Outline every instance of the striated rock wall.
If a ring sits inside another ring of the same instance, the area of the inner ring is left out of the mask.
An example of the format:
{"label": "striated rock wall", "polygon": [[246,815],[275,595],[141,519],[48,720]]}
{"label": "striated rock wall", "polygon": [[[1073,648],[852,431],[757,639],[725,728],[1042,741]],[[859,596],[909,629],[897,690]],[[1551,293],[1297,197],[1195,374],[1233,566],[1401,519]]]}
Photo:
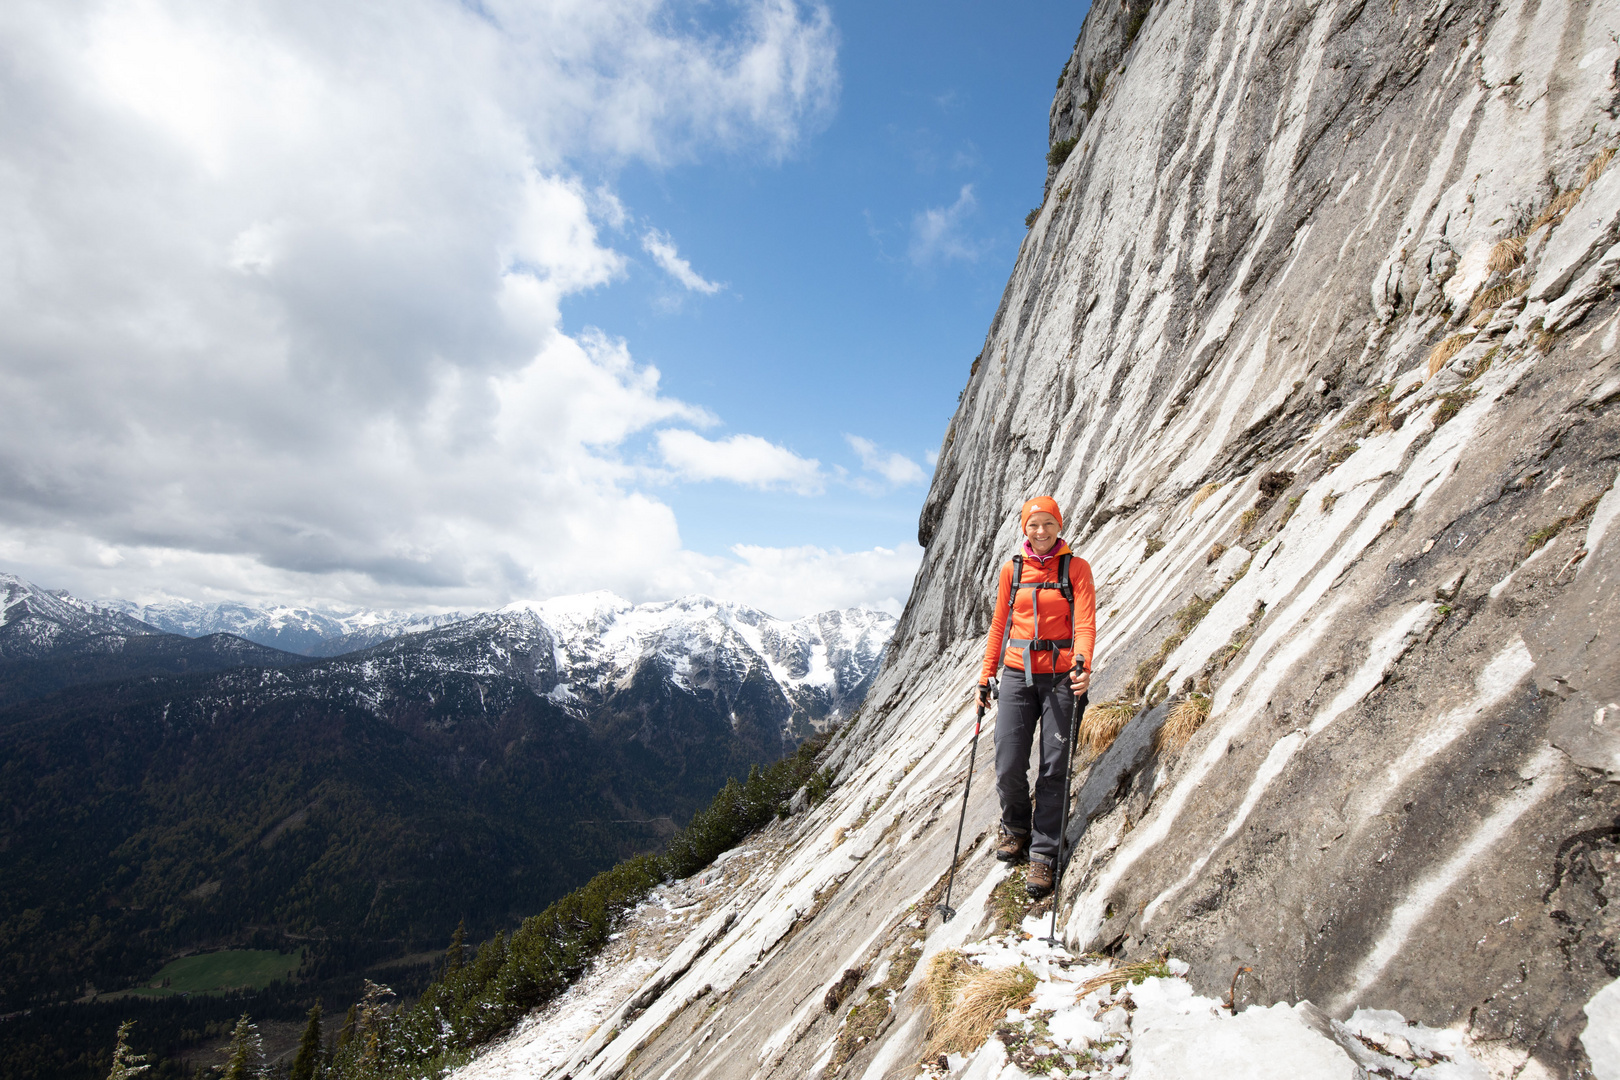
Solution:
{"label": "striated rock wall", "polygon": [[[1497,1077],[1589,1076],[1583,1006],[1620,974],[1614,897],[1620,896],[1620,667],[1615,658],[1620,371],[1620,169],[1607,167],[1617,132],[1620,3],[1309,0],[1132,0],[1091,10],[1052,107],[1053,142],[1077,137],[1028,236],[948,433],[918,530],[927,551],[885,671],[833,750],[842,781],[830,800],[753,841],[776,854],[733,888],[729,922],[661,983],[659,995],[603,1025],[556,1076],[915,1076],[928,1016],[914,989],[929,954],[986,932],[994,803],[987,736],[979,746],[954,922],[928,916],[949,860],[972,723],[971,692],[996,566],[1014,550],[1019,503],[1052,492],[1069,514],[1065,534],[1095,568],[1100,620],[1095,701],[1118,700],[1126,731],[1077,781],[1076,854],[1065,881],[1058,928],[1071,947],[1135,959],[1168,952],[1189,962],[1196,991],[1223,998],[1241,966],[1236,1004],[1311,1001],[1340,1019],[1365,1006],[1455,1029]],[[821,1003],[847,970],[861,979],[836,1013]],[[1186,721],[1208,714],[1184,745],[1153,733]]]}

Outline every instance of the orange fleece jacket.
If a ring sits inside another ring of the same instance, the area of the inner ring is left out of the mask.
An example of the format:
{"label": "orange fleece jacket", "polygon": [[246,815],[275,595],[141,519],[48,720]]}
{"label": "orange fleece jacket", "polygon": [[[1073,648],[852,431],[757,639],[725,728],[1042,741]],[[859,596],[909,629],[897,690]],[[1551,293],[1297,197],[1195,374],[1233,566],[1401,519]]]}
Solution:
{"label": "orange fleece jacket", "polygon": [[[1077,555],[1070,559],[1069,574],[1074,596],[1074,627],[1069,627],[1070,609],[1057,590],[1018,590],[1011,637],[1015,639],[1031,639],[1038,593],[1040,638],[1048,640],[1072,639],[1072,647],[1055,653],[1042,650],[1033,654],[1035,674],[1070,671],[1078,653],[1084,669],[1091,669],[1096,635],[1095,591],[1090,565]],[[1001,651],[1009,609],[1009,594],[1012,589],[1013,561],[1009,559],[1001,568],[993,620],[989,631],[980,682],[994,676],[1002,659]],[[1042,561],[1025,552],[1021,582],[1058,582],[1059,557],[1072,550],[1062,541]],[[1009,646],[1004,660],[1009,668],[1023,672],[1023,652]]]}

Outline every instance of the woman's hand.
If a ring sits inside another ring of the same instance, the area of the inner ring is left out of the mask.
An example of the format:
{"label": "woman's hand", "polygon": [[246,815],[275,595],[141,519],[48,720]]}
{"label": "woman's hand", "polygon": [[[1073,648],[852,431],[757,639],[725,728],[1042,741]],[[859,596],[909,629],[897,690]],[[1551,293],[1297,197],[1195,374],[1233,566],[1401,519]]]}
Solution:
{"label": "woman's hand", "polygon": [[1076,695],[1088,692],[1091,679],[1090,673],[1082,664],[1071,669],[1070,674],[1071,687]]}

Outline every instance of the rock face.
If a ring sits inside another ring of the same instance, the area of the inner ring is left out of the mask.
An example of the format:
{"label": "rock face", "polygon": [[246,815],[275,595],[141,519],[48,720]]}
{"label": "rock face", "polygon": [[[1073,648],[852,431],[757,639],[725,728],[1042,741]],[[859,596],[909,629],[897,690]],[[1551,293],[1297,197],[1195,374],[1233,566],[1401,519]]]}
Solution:
{"label": "rock face", "polygon": [[[928,1017],[915,985],[928,956],[985,931],[994,802],[986,745],[980,745],[952,923],[924,922],[945,883],[972,721],[971,693],[996,567],[1013,552],[1021,500],[1048,492],[1067,510],[1064,535],[1093,566],[1100,600],[1094,701],[1115,698],[1136,717],[1071,831],[1077,846],[1061,894],[1059,931],[1070,946],[1137,960],[1169,952],[1188,961],[1196,993],[1222,999],[1242,966],[1236,1006],[1313,1003],[1335,1020],[1379,1009],[1455,1031],[1496,1076],[1588,1076],[1587,1003],[1620,974],[1612,901],[1620,895],[1620,664],[1616,660],[1620,365],[1620,169],[1608,165],[1620,138],[1620,3],[1366,3],[1356,0],[1133,0],[1092,8],[1052,107],[1052,140],[1076,140],[1051,182],[948,432],[918,531],[926,553],[885,670],[833,750],[841,785],[824,806],[772,830],[779,860],[737,891],[734,926],[640,1015],[575,1053],[569,1076],[914,1076]],[[1208,719],[1180,748],[1143,737],[1176,705],[1207,707]],[[853,968],[873,972],[851,996],[857,1012],[826,1016],[821,995]]]}

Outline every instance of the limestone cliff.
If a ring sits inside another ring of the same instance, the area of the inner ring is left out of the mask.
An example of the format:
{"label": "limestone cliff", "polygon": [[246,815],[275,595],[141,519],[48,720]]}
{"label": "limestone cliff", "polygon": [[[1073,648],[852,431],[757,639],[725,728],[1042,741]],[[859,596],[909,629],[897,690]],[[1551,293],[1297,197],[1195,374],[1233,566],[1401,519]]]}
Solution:
{"label": "limestone cliff", "polygon": [[[1059,927],[1072,949],[1186,959],[1197,992],[1221,998],[1243,966],[1234,1004],[1310,1001],[1341,1019],[1357,1007],[1386,1008],[1460,1034],[1496,1076],[1589,1076],[1583,1007],[1620,973],[1614,898],[1620,895],[1620,669],[1615,657],[1620,370],[1620,167],[1607,167],[1619,137],[1620,3],[1315,0],[1128,0],[1091,9],[1052,106],[1053,144],[1075,140],[1049,186],[949,430],[919,527],[926,552],[886,670],[831,755],[841,780],[830,801],[759,836],[673,953],[659,954],[553,1076],[914,1076],[927,1022],[917,959],[983,932],[994,874],[985,839],[995,820],[987,741],[980,745],[954,922],[928,917],[949,859],[973,718],[970,697],[996,566],[1014,550],[1019,502],[1032,493],[1053,493],[1068,512],[1065,534],[1096,570],[1100,626],[1094,699],[1128,724],[1076,781],[1075,854],[1064,883]],[[851,970],[857,1012],[822,1002]]]}

